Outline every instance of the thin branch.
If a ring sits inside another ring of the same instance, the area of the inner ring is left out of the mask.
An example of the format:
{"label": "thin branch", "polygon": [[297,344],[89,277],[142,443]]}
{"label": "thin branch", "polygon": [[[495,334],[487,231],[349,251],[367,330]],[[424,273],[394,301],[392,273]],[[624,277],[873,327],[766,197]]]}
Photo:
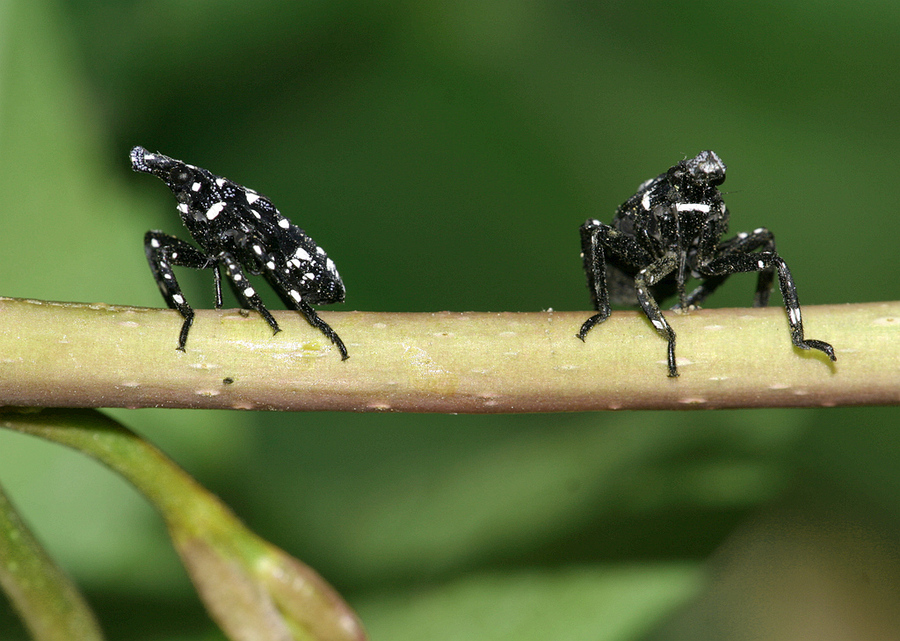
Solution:
{"label": "thin branch", "polygon": [[346,341],[351,358],[343,362],[332,345],[293,311],[274,312],[283,331],[275,336],[256,314],[235,310],[199,310],[184,353],[175,349],[181,319],[176,311],[0,298],[0,405],[78,407],[154,407],[474,413],[545,412],[615,409],[829,406],[900,403],[900,302],[804,307],[807,337],[828,341],[836,348],[837,364],[821,354],[793,348],[782,308],[698,310],[686,315],[668,314],[678,338],[679,379],[666,378],[665,343],[637,312],[618,312],[581,342],[574,335],[589,312],[489,313],[322,313]]}

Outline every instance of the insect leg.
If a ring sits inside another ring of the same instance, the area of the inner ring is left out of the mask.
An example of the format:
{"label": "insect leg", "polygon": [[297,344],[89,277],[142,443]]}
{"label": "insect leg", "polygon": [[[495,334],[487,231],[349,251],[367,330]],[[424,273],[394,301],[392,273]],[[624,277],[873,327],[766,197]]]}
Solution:
{"label": "insect leg", "polygon": [[580,229],[583,265],[587,278],[587,283],[594,309],[599,312],[585,321],[578,332],[577,337],[584,341],[587,333],[596,325],[606,320],[611,312],[606,277],[605,258],[601,236],[606,236],[611,231],[609,227],[597,221],[589,220]]}
{"label": "insect leg", "polygon": [[186,301],[172,270],[172,264],[197,269],[203,269],[211,266],[211,260],[195,247],[178,238],[159,231],[147,231],[144,241],[145,251],[153,275],[168,306],[179,311],[184,320],[179,336],[178,350],[184,351],[188,334],[194,318],[194,311]]}
{"label": "insect leg", "polygon": [[[263,243],[254,238],[241,235],[234,238],[235,247],[240,261],[250,269],[255,264],[259,270],[253,272],[263,274],[286,304],[301,312],[310,324],[321,331],[338,349],[344,361],[349,357],[346,347],[335,331],[317,315],[315,311],[303,298],[303,288],[287,278],[278,268],[280,261],[269,255]],[[269,322],[275,331],[279,331],[278,326],[260,301],[258,307],[250,301],[250,306],[260,312]],[[240,266],[229,256],[230,261],[240,271]],[[280,265],[282,271],[285,265]],[[289,270],[289,274],[296,273]],[[226,268],[230,269],[226,262]]]}
{"label": "insect leg", "polygon": [[740,272],[765,271],[777,271],[782,296],[788,317],[793,344],[802,349],[816,349],[825,353],[834,362],[836,359],[833,347],[826,342],[804,338],[804,332],[797,292],[789,268],[783,259],[775,252],[765,252],[750,254],[731,254],[715,259],[703,267],[703,274],[720,275]]}
{"label": "insect leg", "polygon": [[669,377],[673,378],[678,376],[675,356],[676,334],[664,317],[657,302],[650,292],[650,288],[677,268],[678,258],[675,254],[667,254],[660,259],[638,272],[635,277],[635,286],[637,298],[642,309],[657,331],[668,343],[667,363]]}
{"label": "insect leg", "polygon": [[[314,309],[301,298],[293,303],[296,309],[302,313],[310,324],[320,330],[338,349],[343,361],[349,358],[347,350],[343,342],[335,331],[324,321],[319,317]],[[291,292],[296,292],[296,290],[291,290]],[[291,293],[291,298],[293,301],[293,296]]]}
{"label": "insect leg", "polygon": [[[745,233],[739,234],[731,241],[731,245],[727,248],[728,253],[748,253],[761,249],[763,253],[776,254],[774,236],[768,229],[760,227],[749,234]],[[767,306],[775,275],[775,269],[770,267],[759,271],[753,305],[755,307],[763,307]]]}
{"label": "insect leg", "polygon": [[214,265],[214,283],[215,297],[214,304],[216,309],[221,309],[223,304],[220,266],[218,262]]}
{"label": "insect leg", "polygon": [[718,288],[727,278],[727,276],[717,276],[715,277],[708,277],[699,285],[686,296],[684,306],[680,302],[673,305],[671,310],[683,309],[687,309],[693,306],[697,306]]}
{"label": "insect leg", "polygon": [[[716,249],[716,258],[718,259],[735,254],[746,254],[760,249],[764,252],[775,252],[774,235],[767,228],[759,228],[750,233],[741,233],[734,237],[720,243]],[[732,273],[704,277],[703,282],[686,297],[686,306],[698,305],[717,289]],[[759,270],[753,307],[763,307],[767,306],[775,274],[775,268]],[[676,305],[672,309],[678,309],[681,305]]]}
{"label": "insect leg", "polygon": [[324,334],[337,348],[341,354],[342,360],[347,360],[349,356],[345,345],[334,329],[318,316],[315,310],[304,300],[302,289],[293,285],[276,269],[272,269],[264,263],[263,268],[269,281],[287,305],[302,313],[308,322]]}
{"label": "insect leg", "polygon": [[256,310],[267,322],[276,334],[281,331],[277,323],[265,306],[258,294],[246,277],[240,265],[234,258],[227,254],[221,255],[221,261],[225,268],[225,275],[233,285],[233,290],[237,299],[243,307]]}
{"label": "insect leg", "polygon": [[583,263],[593,306],[597,313],[584,322],[576,336],[584,341],[587,334],[594,326],[606,320],[611,313],[606,266],[608,256],[619,258],[630,264],[634,263],[649,262],[649,257],[632,236],[624,234],[596,220],[590,219],[580,229]]}

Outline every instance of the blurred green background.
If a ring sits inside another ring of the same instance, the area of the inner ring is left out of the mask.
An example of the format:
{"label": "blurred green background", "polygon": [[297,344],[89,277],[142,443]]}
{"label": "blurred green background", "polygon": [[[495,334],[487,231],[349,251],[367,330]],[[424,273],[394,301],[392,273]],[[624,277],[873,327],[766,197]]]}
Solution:
{"label": "blurred green background", "polygon": [[[127,152],[136,143],[185,160],[259,190],[326,248],[338,265],[349,293],[342,309],[390,311],[589,309],[576,229],[589,216],[607,220],[639,183],[703,149],[714,148],[729,166],[726,194],[734,231],[772,228],[806,305],[898,299],[899,176],[900,6],[895,2],[589,2],[582,0],[361,1],[357,0],[0,0],[0,293],[7,296],[161,307],[162,302],[142,253],[142,234],[152,227],[187,238],[164,185],[130,171]],[[516,639],[879,639],[900,637],[900,435],[894,408],[474,417],[123,410],[109,412],[162,447],[231,506],[257,532],[317,568],[357,607],[375,640]],[[58,447],[0,431],[0,480],[51,550],[86,591],[111,639],[219,639],[170,548],[158,518],[134,491],[95,464]],[[708,302],[711,306],[749,305],[754,280],[737,275]],[[213,303],[210,275],[180,271],[188,297],[199,308]],[[6,602],[0,601],[0,639],[25,639]]]}

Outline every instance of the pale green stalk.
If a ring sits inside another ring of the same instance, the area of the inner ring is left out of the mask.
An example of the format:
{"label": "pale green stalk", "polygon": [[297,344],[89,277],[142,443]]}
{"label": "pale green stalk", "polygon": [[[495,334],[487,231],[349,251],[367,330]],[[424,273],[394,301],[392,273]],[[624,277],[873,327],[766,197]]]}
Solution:
{"label": "pale green stalk", "polygon": [[0,487],[0,584],[17,613],[35,641],[101,641],[103,635],[89,607],[77,588],[60,568],[56,565],[30,531]]}
{"label": "pale green stalk", "polygon": [[667,314],[677,334],[678,379],[666,377],[666,343],[639,312],[619,312],[592,330],[584,344],[574,336],[590,312],[478,313],[413,313],[321,312],[347,344],[351,358],[342,362],[332,344],[294,311],[273,312],[283,330],[276,335],[256,313],[233,310],[199,310],[184,353],[175,349],[182,318],[173,310],[0,299],[0,405],[82,407],[147,407],[472,413],[546,412],[622,409],[783,407],[900,403],[900,302],[805,307],[802,311],[808,337],[832,343],[838,358],[834,364],[821,352],[800,350],[791,344],[785,311],[780,307],[700,310],[687,314]]}

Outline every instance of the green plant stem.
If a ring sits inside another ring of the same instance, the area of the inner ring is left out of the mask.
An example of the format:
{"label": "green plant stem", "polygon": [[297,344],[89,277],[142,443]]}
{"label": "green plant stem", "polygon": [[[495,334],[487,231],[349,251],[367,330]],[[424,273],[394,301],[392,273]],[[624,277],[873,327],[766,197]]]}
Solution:
{"label": "green plant stem", "polygon": [[475,413],[544,412],[626,409],[831,406],[900,403],[900,302],[804,307],[807,337],[831,342],[838,358],[833,364],[822,353],[793,348],[783,308],[702,310],[667,315],[678,336],[679,379],[666,378],[665,343],[638,312],[618,312],[591,332],[583,344],[574,335],[589,312],[485,313],[322,313],[347,343],[351,359],[342,362],[334,347],[296,312],[274,312],[283,330],[275,336],[257,314],[234,310],[199,310],[184,353],[175,349],[181,317],[173,310],[0,299],[0,405],[84,407],[155,407]]}
{"label": "green plant stem", "polygon": [[72,639],[87,641],[100,641],[103,636],[96,619],[77,588],[49,556],[27,527],[0,487],[0,584],[35,641],[68,641]]}

